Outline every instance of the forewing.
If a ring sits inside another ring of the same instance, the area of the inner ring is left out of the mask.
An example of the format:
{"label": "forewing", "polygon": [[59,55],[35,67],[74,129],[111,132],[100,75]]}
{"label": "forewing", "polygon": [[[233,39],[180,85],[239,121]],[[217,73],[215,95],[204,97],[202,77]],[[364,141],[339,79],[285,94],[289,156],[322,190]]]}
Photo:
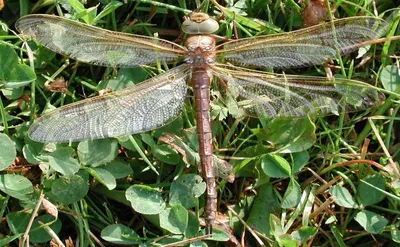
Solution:
{"label": "forewing", "polygon": [[108,137],[114,137],[126,134],[131,134],[143,132],[154,129],[163,125],[179,114],[182,105],[187,94],[186,78],[188,77],[188,70],[185,64],[178,67],[135,86],[118,91],[84,100],[64,106],[44,115],[35,121],[29,130],[29,137],[33,140],[40,142],[61,142],[78,141],[88,139],[96,139]]}
{"label": "forewing", "polygon": [[321,77],[293,76],[258,72],[258,71],[239,69],[221,65],[218,67],[214,67],[213,73],[227,83],[229,93],[235,100],[237,109],[242,111],[238,115],[244,114],[251,115],[265,114],[267,118],[282,117],[304,117],[309,115],[314,116],[322,116],[330,114],[337,114],[342,111],[364,109],[381,103],[384,97],[376,88],[364,83],[352,80],[342,79],[331,79]]}
{"label": "forewing", "polygon": [[341,19],[334,21],[333,25],[329,22],[296,31],[275,35],[262,36],[236,40],[222,44],[217,47],[217,55],[226,61],[236,65],[244,67],[248,66],[262,68],[280,68],[301,67],[323,63],[330,59],[353,51],[359,48],[362,42],[379,38],[386,31],[387,23],[382,19],[370,17],[356,17]]}
{"label": "forewing", "polygon": [[111,31],[99,28],[75,21],[55,16],[47,15],[27,15],[18,20],[15,27],[22,33],[36,40],[52,51],[68,56],[79,61],[100,66],[123,67],[133,67],[138,65],[151,64],[158,62],[172,62],[183,58],[186,49],[183,47],[171,42],[150,37],[129,34]]}

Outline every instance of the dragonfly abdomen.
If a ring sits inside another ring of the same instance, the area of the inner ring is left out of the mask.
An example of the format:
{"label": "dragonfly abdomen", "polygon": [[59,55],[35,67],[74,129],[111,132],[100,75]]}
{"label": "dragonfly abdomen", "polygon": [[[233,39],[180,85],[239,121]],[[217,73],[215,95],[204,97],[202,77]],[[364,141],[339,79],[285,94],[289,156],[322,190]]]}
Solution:
{"label": "dragonfly abdomen", "polygon": [[212,232],[212,227],[217,209],[217,200],[215,178],[215,172],[212,154],[213,154],[212,147],[212,137],[210,120],[210,78],[207,72],[206,68],[193,68],[191,81],[194,92],[196,117],[196,124],[199,143],[199,153],[202,165],[202,174],[207,186],[206,185],[207,200],[205,210],[206,232],[207,234]]}

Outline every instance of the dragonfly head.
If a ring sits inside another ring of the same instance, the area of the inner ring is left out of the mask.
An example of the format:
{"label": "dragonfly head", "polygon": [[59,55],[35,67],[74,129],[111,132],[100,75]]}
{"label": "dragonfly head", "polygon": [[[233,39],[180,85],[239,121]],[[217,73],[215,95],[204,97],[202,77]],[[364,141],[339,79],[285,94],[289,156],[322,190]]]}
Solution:
{"label": "dragonfly head", "polygon": [[182,24],[182,31],[188,34],[211,34],[218,30],[219,26],[218,22],[204,13],[192,13]]}

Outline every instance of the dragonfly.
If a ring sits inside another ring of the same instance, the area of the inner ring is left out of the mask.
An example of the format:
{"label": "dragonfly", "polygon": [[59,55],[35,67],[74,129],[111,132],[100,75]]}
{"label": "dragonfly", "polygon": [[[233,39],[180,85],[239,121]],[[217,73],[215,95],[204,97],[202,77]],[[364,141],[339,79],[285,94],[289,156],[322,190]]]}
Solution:
{"label": "dragonfly", "polygon": [[24,16],[17,21],[16,26],[21,33],[37,41],[52,51],[82,62],[94,65],[122,68],[161,63],[178,63],[176,67],[136,85],[121,90],[90,98],[63,106],[43,115],[31,125],[28,135],[32,140],[45,143],[54,142],[68,142],[97,139],[146,132],[167,124],[179,114],[191,89],[194,96],[197,134],[199,143],[198,150],[202,167],[202,176],[206,183],[206,201],[204,215],[206,226],[206,233],[212,233],[217,207],[217,198],[210,115],[210,85],[213,77],[219,78],[227,95],[233,98],[236,106],[244,115],[255,116],[261,113],[270,118],[281,117],[285,118],[315,116],[333,114],[349,109],[367,108],[377,104],[382,99],[374,86],[355,80],[269,73],[260,69],[278,69],[295,68],[321,64],[339,56],[356,50],[368,41],[379,38],[385,31],[388,25],[383,19],[372,17],[355,17],[340,19],[299,30],[285,33],[231,40],[218,44],[214,34],[219,28],[218,22],[205,13],[193,12],[182,24],[182,31],[187,35],[183,45],[157,38],[111,31],[61,17],[37,14]]}

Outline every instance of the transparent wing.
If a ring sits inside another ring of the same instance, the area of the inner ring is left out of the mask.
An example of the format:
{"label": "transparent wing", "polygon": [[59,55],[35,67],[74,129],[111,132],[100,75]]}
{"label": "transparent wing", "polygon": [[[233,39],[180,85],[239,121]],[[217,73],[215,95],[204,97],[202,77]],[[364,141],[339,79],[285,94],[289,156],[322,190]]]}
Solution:
{"label": "transparent wing", "polygon": [[61,142],[78,141],[88,139],[96,139],[108,137],[114,137],[126,134],[138,133],[154,129],[163,125],[179,114],[181,107],[184,102],[187,92],[186,80],[189,74],[186,65],[182,65],[165,73],[147,80],[140,84],[118,91],[84,100],[58,108],[36,120],[29,130],[29,137],[33,140],[41,142]]}
{"label": "transparent wing", "polygon": [[244,114],[251,115],[265,114],[268,118],[279,117],[304,117],[309,115],[316,116],[321,116],[329,114],[337,114],[344,110],[353,110],[364,109],[381,103],[384,98],[383,94],[379,93],[376,89],[370,85],[358,81],[343,79],[337,79],[331,80],[323,77],[299,76],[275,74],[242,69],[221,65],[217,67],[213,67],[212,73],[225,81],[228,85],[228,92],[233,97],[240,115]]}
{"label": "transparent wing", "polygon": [[154,38],[111,31],[99,28],[75,21],[55,16],[47,15],[29,15],[23,17],[17,21],[16,28],[22,33],[36,40],[52,51],[68,56],[79,61],[91,64],[103,66],[122,67],[133,67],[138,65],[153,64],[159,61],[172,62],[183,58],[186,52],[186,48],[168,41]]}
{"label": "transparent wing", "polygon": [[356,17],[341,19],[334,21],[333,25],[329,22],[296,31],[276,35],[272,35],[242,39],[236,40],[222,44],[217,47],[217,55],[227,61],[233,64],[244,67],[249,66],[263,68],[279,68],[302,67],[325,62],[330,59],[353,51],[359,48],[361,43],[369,40],[378,38],[386,31],[387,23],[382,19],[370,17]]}

